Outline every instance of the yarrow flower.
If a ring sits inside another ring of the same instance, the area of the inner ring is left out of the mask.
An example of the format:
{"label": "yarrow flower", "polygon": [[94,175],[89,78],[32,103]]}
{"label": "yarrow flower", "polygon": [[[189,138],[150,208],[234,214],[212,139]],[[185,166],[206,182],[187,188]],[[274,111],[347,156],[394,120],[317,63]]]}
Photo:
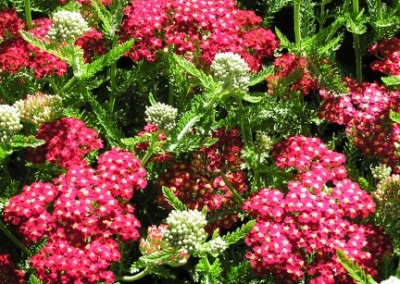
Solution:
{"label": "yarrow flower", "polygon": [[[191,0],[187,1],[173,0],[132,0],[130,5],[125,10],[125,17],[122,24],[121,33],[123,39],[133,38],[137,39],[129,55],[134,60],[145,59],[151,61],[155,61],[155,52],[172,46],[177,54],[183,55],[201,65],[209,66],[217,53],[226,52],[238,53],[247,63],[252,71],[257,71],[261,68],[262,58],[271,58],[278,45],[276,37],[271,31],[260,27],[262,19],[252,11],[240,10],[236,8],[236,1],[230,0],[206,1]],[[199,58],[193,58],[193,53],[200,51]]]}
{"label": "yarrow flower", "polygon": [[97,169],[93,169],[84,163],[75,163],[70,165],[65,173],[56,178],[51,182],[36,182],[23,188],[21,193],[11,198],[4,210],[4,220],[16,227],[16,231],[21,234],[25,243],[31,244],[47,237],[46,245],[30,259],[30,264],[37,272],[37,276],[42,282],[51,284],[66,283],[98,283],[99,281],[111,284],[115,282],[115,275],[110,269],[111,264],[120,260],[121,256],[117,239],[124,242],[139,240],[139,232],[140,222],[134,215],[134,208],[129,202],[134,190],[143,189],[147,183],[145,179],[146,171],[140,166],[140,162],[129,152],[115,148],[99,156]]}
{"label": "yarrow flower", "polygon": [[[241,168],[242,163],[241,154],[243,143],[239,135],[239,131],[236,129],[227,130],[219,129],[212,133],[212,137],[218,139],[216,143],[209,147],[204,147],[192,153],[192,158],[188,161],[173,161],[166,172],[160,176],[157,182],[160,187],[165,186],[172,190],[177,197],[191,210],[202,210],[206,205],[209,214],[219,214],[219,218],[214,222],[207,224],[206,230],[211,233],[214,228],[230,228],[234,222],[238,220],[237,214],[226,214],[221,215],[225,210],[233,206],[237,206],[232,194],[222,178],[219,172],[224,169],[230,169],[225,172],[226,179],[236,190],[240,194],[246,193],[248,187],[246,180],[246,174]],[[169,207],[163,195],[160,193],[157,198],[157,203]]]}
{"label": "yarrow flower", "polygon": [[209,252],[213,255],[219,255],[223,253],[227,248],[227,245],[225,241],[219,236],[213,239],[208,242],[209,246]]}
{"label": "yarrow flower", "polygon": [[239,90],[247,92],[250,79],[249,73],[250,69],[245,61],[241,58],[239,54],[235,54],[231,52],[217,53],[210,67],[210,70],[213,75],[215,80],[221,83],[224,89]]}
{"label": "yarrow flower", "polygon": [[39,92],[33,95],[28,95],[26,99],[20,100],[15,102],[14,106],[19,110],[20,114],[21,121],[29,123],[34,125],[38,127],[42,124],[47,122],[51,122],[60,118],[61,118],[63,109],[62,108],[62,100],[60,96],[56,95],[48,95]]}
{"label": "yarrow flower", "polygon": [[344,78],[349,93],[338,97],[326,90],[320,90],[320,94],[323,99],[323,103],[319,111],[319,117],[327,120],[333,122],[346,126],[346,135],[352,138],[352,143],[358,147],[366,156],[376,156],[380,159],[380,163],[385,164],[391,167],[394,173],[398,173],[400,169],[398,166],[400,162],[400,157],[397,153],[396,145],[400,143],[400,124],[393,122],[390,118],[390,111],[400,112],[400,91],[389,90],[384,86],[375,83],[361,82],[357,82],[350,78]]}
{"label": "yarrow flower", "polygon": [[171,132],[175,127],[175,121],[177,116],[178,110],[172,106],[159,102],[151,106],[146,107],[145,116],[146,114],[146,121],[151,124],[157,126],[158,130],[165,131]]}
{"label": "yarrow flower", "polygon": [[20,113],[16,107],[12,106],[4,104],[0,105],[0,146],[4,146],[11,142],[15,133],[22,129],[22,125],[20,123]]}
{"label": "yarrow flower", "polygon": [[0,284],[20,284],[25,283],[24,278],[24,272],[21,270],[17,269],[14,263],[11,258],[11,254],[0,254]]}
{"label": "yarrow flower", "polygon": [[[296,283],[308,275],[311,283],[352,283],[346,272],[335,257],[336,250],[341,249],[373,276],[377,276],[376,263],[385,253],[391,251],[387,236],[383,235],[383,230],[366,224],[359,225],[355,221],[358,217],[365,218],[374,212],[375,205],[371,197],[356,184],[347,178],[347,171],[344,166],[345,160],[344,155],[329,150],[319,139],[296,136],[274,145],[272,156],[280,168],[284,170],[293,169],[295,173],[293,179],[288,184],[288,190],[285,194],[278,190],[269,188],[263,189],[243,203],[243,209],[247,211],[249,215],[256,218],[256,224],[246,238],[245,242],[251,249],[246,256],[254,270],[261,274],[271,272],[277,277],[278,282],[291,283]],[[312,261],[307,261],[311,255],[315,255]]]}
{"label": "yarrow flower", "polygon": [[382,60],[376,60],[371,63],[371,69],[375,71],[379,71],[386,74],[391,75],[400,75],[400,38],[392,38],[390,39],[385,39],[369,47],[368,51],[373,54],[377,55],[379,57],[384,59]]}
{"label": "yarrow flower", "polygon": [[46,160],[51,163],[55,163],[66,169],[76,164],[83,165],[87,163],[82,158],[89,152],[103,147],[103,143],[98,137],[98,133],[94,130],[86,127],[84,122],[74,118],[62,118],[53,122],[41,124],[36,139],[42,139],[47,143],[37,148],[30,150],[27,160],[37,164],[45,162]]}
{"label": "yarrow flower", "polygon": [[66,11],[59,11],[53,14],[53,23],[49,30],[48,35],[49,38],[55,41],[62,42],[75,42],[76,39],[83,35],[90,30],[90,29],[87,23],[80,13],[76,12]]}
{"label": "yarrow flower", "polygon": [[185,249],[189,253],[195,252],[199,250],[206,239],[207,238],[207,234],[204,228],[208,222],[202,212],[196,210],[180,211],[176,210],[172,210],[169,214],[166,220],[167,229],[164,235],[164,239],[168,242],[174,247]]}
{"label": "yarrow flower", "polygon": [[14,9],[5,9],[1,10],[0,8],[0,39],[4,40],[18,35],[21,29],[22,21],[18,16],[16,10]]}
{"label": "yarrow flower", "polygon": [[147,237],[140,240],[140,244],[139,248],[140,252],[144,255],[150,255],[153,253],[161,253],[166,251],[170,252],[168,257],[164,257],[160,259],[157,265],[168,265],[173,267],[177,267],[186,264],[190,256],[185,248],[176,248],[172,246],[169,242],[165,240],[165,235],[167,231],[167,224],[162,224],[158,226],[152,225],[148,229]]}
{"label": "yarrow flower", "polygon": [[371,167],[371,172],[373,177],[378,180],[382,180],[390,176],[392,170],[391,167],[390,167],[386,165],[380,164],[374,167]]}

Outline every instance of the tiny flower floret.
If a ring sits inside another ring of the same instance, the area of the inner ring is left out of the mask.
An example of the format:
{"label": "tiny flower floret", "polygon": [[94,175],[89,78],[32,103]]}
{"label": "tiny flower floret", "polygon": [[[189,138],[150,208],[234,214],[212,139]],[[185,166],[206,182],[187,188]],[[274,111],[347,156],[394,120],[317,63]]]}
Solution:
{"label": "tiny flower floret", "polygon": [[157,103],[153,105],[148,107],[146,107],[146,112],[145,110],[146,117],[146,121],[157,126],[159,130],[170,131],[174,130],[175,124],[175,120],[177,116],[178,110],[169,105],[162,103]]}
{"label": "tiny flower floret", "polygon": [[205,240],[207,238],[207,234],[204,228],[208,222],[201,212],[197,210],[192,210],[184,211],[172,210],[166,220],[167,227],[167,231],[164,236],[165,240],[167,241],[175,247],[179,248],[183,248],[190,252],[199,250],[202,244]]}
{"label": "tiny flower floret", "polygon": [[242,59],[240,55],[231,52],[217,53],[210,67],[214,78],[222,84],[223,88],[227,89],[240,90],[247,92],[250,79],[249,74],[250,69],[246,62]]}
{"label": "tiny flower floret", "polygon": [[61,42],[65,42],[74,41],[78,38],[84,34],[89,31],[89,27],[87,23],[80,13],[76,12],[66,11],[59,11],[53,14],[53,24],[50,29],[48,35],[49,38],[55,41]]}
{"label": "tiny flower floret", "polygon": [[3,104],[4,105],[0,105],[0,145],[3,145],[8,143],[12,141],[12,136],[17,132],[22,129],[22,125],[20,123],[20,113],[17,108],[16,108],[12,106]]}

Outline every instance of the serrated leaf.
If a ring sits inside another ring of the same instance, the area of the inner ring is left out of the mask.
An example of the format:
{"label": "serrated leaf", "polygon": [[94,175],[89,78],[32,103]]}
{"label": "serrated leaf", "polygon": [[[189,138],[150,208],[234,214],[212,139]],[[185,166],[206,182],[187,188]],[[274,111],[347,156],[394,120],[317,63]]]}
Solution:
{"label": "serrated leaf", "polygon": [[167,202],[175,209],[180,211],[184,211],[188,209],[187,208],[174,194],[168,187],[163,186],[162,188],[162,192]]}
{"label": "serrated leaf", "polygon": [[23,148],[30,147],[35,148],[44,144],[45,144],[45,141],[40,139],[37,139],[33,136],[26,136],[20,135],[16,135],[13,137],[13,141],[11,142],[11,146],[14,148]]}
{"label": "serrated leaf", "polygon": [[400,123],[400,113],[390,110],[389,116],[391,120],[397,123]]}
{"label": "serrated leaf", "polygon": [[222,237],[222,238],[228,246],[236,243],[240,240],[244,238],[252,229],[254,227],[255,221],[256,220],[251,220],[246,223],[246,224],[239,228],[235,231],[227,234]]}
{"label": "serrated leaf", "polygon": [[395,75],[393,76],[383,77],[381,78],[385,85],[387,86],[400,85],[400,75]]}
{"label": "serrated leaf", "polygon": [[151,105],[155,105],[157,102],[154,97],[152,93],[150,92],[148,97],[149,99],[149,101]]}
{"label": "serrated leaf", "polygon": [[264,81],[265,81],[265,77],[266,77],[273,74],[274,70],[274,66],[268,66],[259,72],[254,74],[252,74],[251,73],[249,86],[253,86]]}
{"label": "serrated leaf", "polygon": [[39,278],[38,278],[33,274],[31,274],[29,278],[29,283],[32,284],[42,284],[42,283]]}
{"label": "serrated leaf", "polygon": [[66,62],[68,62],[69,58],[67,55],[59,50],[56,50],[56,45],[51,43],[47,43],[37,38],[28,32],[24,31],[21,31],[21,34],[24,40],[37,47],[41,49],[42,50],[54,55],[62,60]]}
{"label": "serrated leaf", "polygon": [[262,100],[264,96],[253,96],[249,94],[245,94],[241,99],[250,103],[258,103]]}
{"label": "serrated leaf", "polygon": [[102,56],[91,63],[87,65],[87,70],[85,75],[84,76],[85,80],[91,77],[96,73],[101,71],[102,70],[106,67],[111,65],[115,62],[127,52],[128,52],[134,43],[134,42],[133,38],[116,47],[110,50],[107,54]]}
{"label": "serrated leaf", "polygon": [[292,46],[293,45],[285,35],[277,28],[275,28],[275,33],[279,39],[280,44],[280,48],[288,48]]}
{"label": "serrated leaf", "polygon": [[339,263],[344,267],[352,278],[353,278],[356,283],[361,284],[377,284],[377,282],[369,275],[358,265],[353,261],[349,258],[346,255],[343,251],[339,250],[337,250],[337,255]]}
{"label": "serrated leaf", "polygon": [[349,13],[347,13],[346,18],[346,27],[348,31],[354,34],[358,34],[359,35],[363,34],[367,31],[366,20],[366,19],[363,14],[364,14],[364,10],[361,10],[359,14],[355,18]]}
{"label": "serrated leaf", "polygon": [[201,116],[200,114],[198,115],[193,116],[193,114],[189,112],[188,112],[180,119],[174,132],[172,136],[171,141],[166,147],[166,151],[169,152],[173,152],[179,145],[182,141],[182,140],[187,133],[192,130],[192,129],[196,123],[196,122],[200,120]]}

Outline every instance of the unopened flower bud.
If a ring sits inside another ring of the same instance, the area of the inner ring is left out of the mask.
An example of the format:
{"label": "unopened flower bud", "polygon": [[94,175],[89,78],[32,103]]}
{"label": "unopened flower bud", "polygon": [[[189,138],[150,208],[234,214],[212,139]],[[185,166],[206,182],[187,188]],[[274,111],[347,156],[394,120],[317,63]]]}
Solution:
{"label": "unopened flower bud", "polygon": [[3,104],[4,105],[0,105],[0,145],[4,145],[10,143],[12,140],[13,135],[17,132],[22,129],[22,125],[20,123],[20,114],[17,108],[16,108],[12,106]]}
{"label": "unopened flower bud", "polygon": [[222,254],[222,253],[227,247],[226,242],[220,237],[218,237],[209,241],[209,249],[211,254],[218,255]]}
{"label": "unopened flower bud", "polygon": [[212,73],[214,78],[222,84],[223,88],[227,89],[240,90],[247,92],[250,79],[249,73],[250,69],[244,60],[237,54],[230,52],[224,53],[217,53],[210,67]]}
{"label": "unopened flower bud", "polygon": [[182,211],[172,210],[166,220],[168,226],[167,231],[164,235],[164,239],[168,242],[173,246],[182,248],[187,250],[189,253],[195,251],[199,250],[207,237],[207,234],[204,228],[207,224],[207,220],[200,211],[194,210]]}
{"label": "unopened flower bud", "polygon": [[371,167],[371,172],[373,177],[378,180],[382,180],[390,176],[392,170],[389,166],[382,164],[379,165],[374,167]]}
{"label": "unopened flower bud", "polygon": [[258,132],[256,136],[256,146],[259,151],[263,153],[268,153],[272,150],[274,143],[274,141],[267,135],[261,132]]}
{"label": "unopened flower bud", "polygon": [[44,123],[48,122],[52,122],[60,118],[61,118],[63,109],[62,108],[62,100],[60,96],[56,95],[53,96],[40,93],[36,93],[35,95],[28,95],[26,99],[15,102],[14,106],[18,109],[20,113],[20,117],[21,121],[33,124],[37,127]]}
{"label": "unopened flower bud", "polygon": [[81,14],[77,12],[65,11],[59,11],[53,14],[53,24],[50,28],[48,33],[48,37],[54,41],[63,42],[68,42],[70,41],[74,42],[78,38],[90,30],[88,24]]}
{"label": "unopened flower bud", "polygon": [[175,120],[177,116],[178,110],[169,105],[161,103],[157,103],[153,105],[148,107],[146,107],[146,112],[145,110],[146,117],[146,121],[157,126],[159,130],[172,131],[175,127]]}

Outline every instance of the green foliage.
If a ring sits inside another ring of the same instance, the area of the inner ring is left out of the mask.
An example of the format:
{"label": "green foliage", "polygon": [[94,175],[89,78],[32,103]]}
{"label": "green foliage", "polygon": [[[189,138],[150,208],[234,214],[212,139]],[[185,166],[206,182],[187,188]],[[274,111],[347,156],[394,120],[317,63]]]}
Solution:
{"label": "green foliage", "polygon": [[165,198],[169,205],[170,205],[175,209],[180,211],[184,211],[188,209],[187,208],[174,194],[170,189],[164,186],[162,188],[162,192]]}
{"label": "green foliage", "polygon": [[31,274],[29,278],[29,282],[27,283],[32,284],[42,284],[42,283],[39,278],[38,278],[33,274]]}
{"label": "green foliage", "polygon": [[235,231],[227,234],[223,236],[223,240],[225,241],[228,246],[236,243],[240,240],[244,238],[251,230],[253,227],[255,223],[255,220],[251,220],[249,221],[241,227],[239,228]]}
{"label": "green foliage", "polygon": [[338,260],[342,266],[346,269],[349,274],[354,280],[357,284],[377,284],[377,282],[369,275],[358,265],[356,263],[346,256],[344,252],[338,249],[337,254]]}
{"label": "green foliage", "polygon": [[383,77],[381,78],[385,85],[390,86],[395,86],[399,87],[400,83],[400,75],[392,75],[394,76]]}

